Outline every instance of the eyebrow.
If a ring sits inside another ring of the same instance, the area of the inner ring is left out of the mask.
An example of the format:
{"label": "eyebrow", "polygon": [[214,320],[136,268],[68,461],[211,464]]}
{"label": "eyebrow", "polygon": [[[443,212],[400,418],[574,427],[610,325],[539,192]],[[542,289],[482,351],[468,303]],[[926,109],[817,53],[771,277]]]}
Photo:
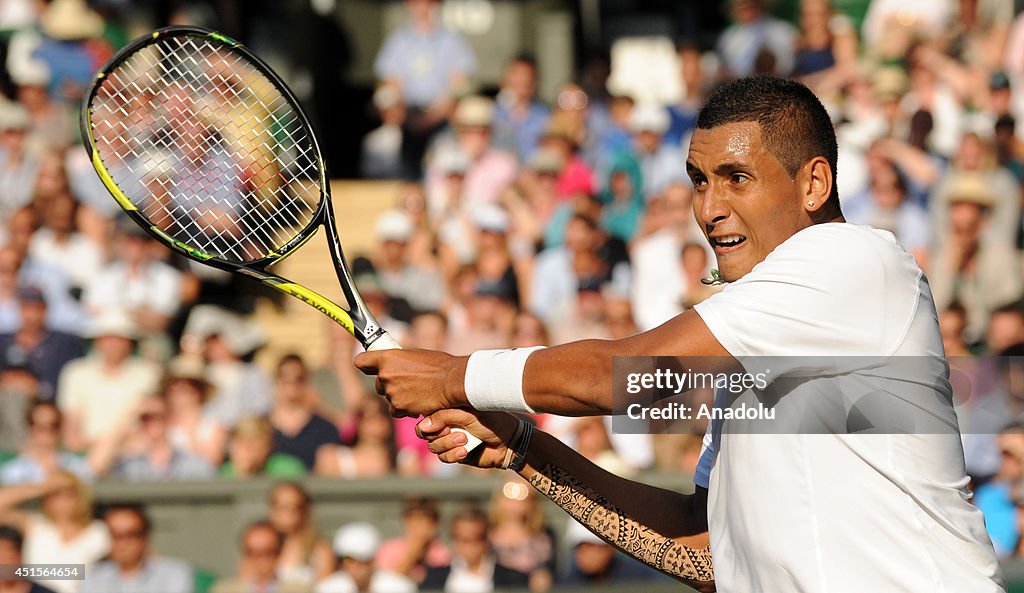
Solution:
{"label": "eyebrow", "polygon": [[[729,161],[731,162],[722,163],[718,165],[712,170],[712,174],[719,176],[727,176],[737,171],[745,171],[750,169],[748,164],[736,161]],[[692,176],[696,174],[704,174],[704,172],[691,162],[686,162],[686,170],[688,175]]]}

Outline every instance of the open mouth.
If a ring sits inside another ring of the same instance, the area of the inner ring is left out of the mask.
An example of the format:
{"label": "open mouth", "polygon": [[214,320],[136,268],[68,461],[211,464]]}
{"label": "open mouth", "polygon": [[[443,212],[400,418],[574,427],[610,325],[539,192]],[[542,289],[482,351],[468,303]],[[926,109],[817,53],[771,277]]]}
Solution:
{"label": "open mouth", "polygon": [[717,253],[727,252],[735,249],[742,245],[746,241],[746,237],[739,235],[724,235],[717,237],[711,237],[710,240],[712,246]]}

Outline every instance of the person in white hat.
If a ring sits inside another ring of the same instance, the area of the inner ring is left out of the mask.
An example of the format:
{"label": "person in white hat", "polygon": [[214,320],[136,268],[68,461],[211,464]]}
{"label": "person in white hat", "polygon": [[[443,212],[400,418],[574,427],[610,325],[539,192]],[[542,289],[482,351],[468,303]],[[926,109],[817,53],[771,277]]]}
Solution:
{"label": "person in white hat", "polygon": [[52,0],[41,16],[40,23],[43,35],[36,48],[31,55],[46,65],[50,71],[48,92],[54,99],[71,105],[81,100],[83,93],[94,77],[96,71],[101,64],[97,63],[93,53],[105,27],[104,19],[89,7],[86,0]]}
{"label": "person in white hat", "polygon": [[374,262],[378,278],[387,294],[392,297],[405,299],[414,310],[432,310],[440,308],[445,296],[445,286],[437,271],[414,265],[409,259],[408,244],[414,233],[414,224],[407,213],[398,209],[385,212],[377,221],[376,232],[378,243],[377,253]]}
{"label": "person in white hat", "polygon": [[[515,155],[494,147],[495,104],[490,98],[472,95],[463,98],[458,102],[451,120],[452,132],[450,136],[439,138],[428,160],[426,183],[428,200],[435,201],[444,194],[443,189],[448,153],[458,153],[468,160],[463,188],[463,207],[472,207],[481,203],[497,201],[502,193],[515,178],[517,171]],[[431,203],[431,211],[437,211],[436,205]]]}
{"label": "person in white hat", "polygon": [[66,446],[73,451],[84,451],[113,430],[119,421],[144,397],[156,389],[160,376],[158,367],[133,353],[135,341],[139,336],[139,329],[127,313],[119,309],[111,309],[101,313],[91,327],[88,335],[93,339],[93,354],[68,363],[61,372],[57,390],[57,402],[65,416]]}
{"label": "person in white hat", "polygon": [[0,152],[5,155],[0,167],[0,185],[4,193],[4,203],[0,205],[0,212],[12,211],[29,203],[32,199],[36,184],[36,179],[40,166],[39,155],[29,150],[27,139],[31,122],[28,112],[19,104],[0,97]]}
{"label": "person in white hat", "polygon": [[642,170],[643,192],[645,199],[649,201],[656,195],[661,193],[673,182],[686,181],[685,169],[681,165],[685,160],[684,153],[679,148],[663,143],[663,136],[670,129],[671,118],[667,109],[661,105],[651,104],[643,104],[635,107],[630,116],[630,131],[632,135],[632,148]]}
{"label": "person in white hat", "polygon": [[416,584],[408,578],[397,573],[378,568],[374,559],[380,546],[380,534],[375,526],[367,522],[354,522],[343,526],[336,531],[333,541],[333,547],[337,562],[337,571],[319,583],[314,589],[314,593],[413,593],[418,590]]}

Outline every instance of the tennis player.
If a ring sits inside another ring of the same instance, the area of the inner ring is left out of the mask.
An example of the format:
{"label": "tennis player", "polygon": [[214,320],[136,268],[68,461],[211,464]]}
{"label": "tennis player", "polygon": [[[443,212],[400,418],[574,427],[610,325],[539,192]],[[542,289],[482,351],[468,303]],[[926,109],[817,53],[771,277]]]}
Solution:
{"label": "tennis player", "polygon": [[[701,590],[733,593],[998,592],[1006,589],[981,513],[970,504],[962,445],[955,422],[937,317],[929,287],[920,269],[890,233],[844,222],[835,185],[837,149],[833,127],[824,108],[809,90],[796,82],[750,77],[725,85],[711,96],[698,118],[686,165],[695,189],[694,212],[716,253],[720,278],[728,284],[720,293],[653,330],[619,341],[582,341],[550,348],[476,352],[468,358],[427,351],[385,351],[360,354],[355,363],[365,372],[377,375],[377,391],[388,398],[396,414],[425,415],[418,429],[443,461],[514,470],[596,534],[629,554]],[[713,422],[706,436],[692,496],[656,488],[611,475],[509,412],[573,415],[606,414],[612,410],[613,356],[705,357],[707,372],[761,371],[764,357],[782,357],[766,389],[746,393],[761,403],[779,407],[813,394],[848,393],[850,380],[882,413],[867,406],[857,412],[883,424],[871,434],[792,430],[772,434],[741,430],[730,420]],[[884,428],[890,410],[925,409],[948,430],[903,430]],[[469,455],[457,426],[481,438],[484,445]],[[936,364],[902,364],[905,360],[931,361]],[[846,367],[840,372],[815,360]]]}

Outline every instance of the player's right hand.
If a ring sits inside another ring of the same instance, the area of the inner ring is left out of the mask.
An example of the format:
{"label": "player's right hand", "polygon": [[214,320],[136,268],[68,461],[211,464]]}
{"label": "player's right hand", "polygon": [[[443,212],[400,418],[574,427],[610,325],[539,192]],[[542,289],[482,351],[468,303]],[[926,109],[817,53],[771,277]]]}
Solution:
{"label": "player's right hand", "polygon": [[[519,421],[515,416],[504,412],[484,412],[461,409],[444,409],[427,416],[417,424],[416,434],[429,442],[429,450],[445,463],[461,463],[482,468],[500,468],[508,450],[507,444],[513,437]],[[466,435],[458,432],[453,432],[452,428],[461,428],[480,439],[483,443],[470,454],[465,447]]]}

